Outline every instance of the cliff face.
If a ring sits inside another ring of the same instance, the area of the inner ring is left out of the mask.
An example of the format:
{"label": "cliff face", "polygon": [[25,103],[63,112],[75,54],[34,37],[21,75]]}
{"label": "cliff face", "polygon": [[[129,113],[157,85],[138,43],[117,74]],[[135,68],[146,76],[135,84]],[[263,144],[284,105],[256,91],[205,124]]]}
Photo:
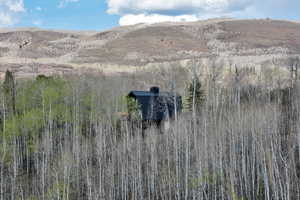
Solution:
{"label": "cliff face", "polygon": [[119,27],[102,32],[78,32],[31,29],[0,30],[0,73],[4,73],[6,69],[11,69],[20,77],[29,77],[39,74],[72,73],[81,69],[98,69],[108,73],[119,72],[129,72],[134,68],[139,69],[146,66],[161,65],[174,62],[185,63],[190,60],[200,60],[208,67],[218,64],[228,69],[233,66],[241,68],[247,66],[261,69],[265,66],[281,66],[284,72],[290,65],[289,59],[300,55],[300,23],[287,21],[263,20],[212,19],[203,21],[188,23],[162,23],[150,25],[141,24],[133,26]]}

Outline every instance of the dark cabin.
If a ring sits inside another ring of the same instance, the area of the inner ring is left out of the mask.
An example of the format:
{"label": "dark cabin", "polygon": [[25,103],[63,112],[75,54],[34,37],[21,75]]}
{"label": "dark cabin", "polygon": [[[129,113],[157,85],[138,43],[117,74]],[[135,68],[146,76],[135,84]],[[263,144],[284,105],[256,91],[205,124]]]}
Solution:
{"label": "dark cabin", "polygon": [[133,98],[138,102],[140,107],[142,118],[143,121],[147,121],[159,123],[164,119],[173,118],[175,114],[175,111],[180,112],[182,109],[182,101],[181,96],[178,95],[170,92],[160,92],[158,87],[153,87],[148,91],[131,91],[128,95],[128,97]]}

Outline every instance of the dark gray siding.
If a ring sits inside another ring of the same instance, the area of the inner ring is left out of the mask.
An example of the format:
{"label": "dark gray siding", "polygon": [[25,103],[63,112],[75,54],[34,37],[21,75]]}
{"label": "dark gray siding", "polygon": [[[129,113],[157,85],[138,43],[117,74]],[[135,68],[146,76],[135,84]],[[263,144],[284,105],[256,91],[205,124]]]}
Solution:
{"label": "dark gray siding", "polygon": [[150,92],[144,91],[131,91],[128,96],[137,100],[140,105],[141,112],[142,114],[142,119],[145,120],[152,120],[159,121],[169,117],[171,118],[174,117],[175,113],[175,109],[179,112],[181,111],[182,107],[182,103],[181,96],[177,95],[175,96],[171,93],[164,92],[162,93],[155,94]]}

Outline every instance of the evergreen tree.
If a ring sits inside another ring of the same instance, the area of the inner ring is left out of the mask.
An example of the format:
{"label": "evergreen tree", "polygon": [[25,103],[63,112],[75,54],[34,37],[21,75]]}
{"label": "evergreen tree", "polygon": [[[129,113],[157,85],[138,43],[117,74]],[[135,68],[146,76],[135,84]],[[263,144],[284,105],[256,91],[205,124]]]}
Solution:
{"label": "evergreen tree", "polygon": [[5,74],[5,77],[3,85],[3,89],[5,100],[5,104],[7,111],[9,115],[14,115],[16,111],[15,94],[15,89],[16,91],[15,84],[15,80],[12,72],[8,70],[7,70]]}
{"label": "evergreen tree", "polygon": [[204,95],[205,97],[204,91],[202,88],[202,86],[200,80],[199,81],[198,77],[194,76],[194,77],[186,86],[186,93],[184,105],[184,109],[187,111],[193,111],[195,108],[195,111],[199,110],[205,99]]}

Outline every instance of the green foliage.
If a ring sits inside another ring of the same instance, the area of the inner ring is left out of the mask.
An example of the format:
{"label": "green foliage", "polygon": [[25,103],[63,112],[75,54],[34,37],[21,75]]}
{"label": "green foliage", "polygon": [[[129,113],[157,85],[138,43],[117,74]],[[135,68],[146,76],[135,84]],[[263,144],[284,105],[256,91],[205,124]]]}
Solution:
{"label": "green foliage", "polygon": [[12,163],[13,163],[13,149],[12,151],[13,146],[12,145],[7,143],[6,141],[5,143],[1,143],[0,148],[0,157],[2,160],[1,159],[1,164],[8,165]]}
{"label": "green foliage", "polygon": [[[19,85],[17,92],[15,92],[13,76],[10,72],[7,72],[6,79],[3,84],[3,90],[6,99],[12,99],[12,94],[16,94],[14,105],[15,112],[12,108],[12,105],[6,105],[11,107],[7,110],[5,118],[2,116],[0,135],[0,141],[6,141],[7,146],[6,147],[8,150],[13,145],[13,141],[17,140],[17,138],[21,137],[25,139],[26,144],[25,146],[29,152],[35,152],[38,140],[44,131],[49,125],[57,127],[61,124],[66,123],[71,121],[71,117],[72,107],[66,103],[66,99],[70,94],[68,88],[68,86],[65,81],[59,78],[46,77],[40,77],[35,80],[23,82]],[[4,155],[4,149],[0,149],[1,154]],[[6,153],[6,157],[8,158],[10,154]]]}
{"label": "green foliage", "polygon": [[131,98],[126,95],[127,96],[122,96],[117,99],[117,103],[118,107],[117,106],[117,111],[112,117],[112,124],[118,136],[122,135],[122,123],[124,126],[124,123],[131,122],[131,125],[135,124],[139,124],[139,123],[142,118],[139,104],[135,99]]}
{"label": "green foliage", "polygon": [[34,109],[27,112],[22,116],[21,116],[19,120],[19,124],[22,124],[22,127],[20,128],[27,130],[31,132],[35,132],[36,131],[42,126],[43,122],[43,116],[41,110],[37,109]]}
{"label": "green foliage", "polygon": [[141,119],[141,111],[140,109],[141,107],[137,100],[135,100],[135,99],[128,96],[126,96],[125,99],[126,99],[127,107],[127,111],[130,115],[131,119],[135,119],[137,120]]}
{"label": "green foliage", "polygon": [[126,115],[130,116],[131,119],[141,119],[140,111],[140,107],[139,103],[135,99],[130,97],[126,95],[125,95],[118,98],[118,103],[117,101],[118,108],[117,110],[119,114]]}
{"label": "green foliage", "polygon": [[186,84],[186,93],[184,101],[184,109],[187,111],[193,111],[194,108],[197,112],[198,111],[205,100],[205,94],[200,81],[197,77],[194,77],[191,81]]}
{"label": "green foliage", "polygon": [[39,78],[35,81],[30,81],[25,83],[19,90],[19,94],[17,100],[17,109],[19,114],[24,115],[32,110],[36,110],[36,109],[40,110],[43,114],[44,120],[56,120],[61,121],[70,119],[70,114],[69,110],[63,109],[67,107],[66,106],[65,98],[69,95],[69,90],[68,86],[66,82],[59,78]]}
{"label": "green foliage", "polygon": [[18,119],[16,117],[12,117],[14,118],[9,119],[5,121],[4,120],[5,125],[3,129],[3,132],[2,137],[3,135],[5,139],[8,140],[12,139],[12,136],[16,135],[18,132],[19,131],[18,126]]}
{"label": "green foliage", "polygon": [[204,185],[215,185],[219,183],[219,182],[222,178],[223,174],[215,172],[213,172],[209,170],[204,170],[202,176],[195,177],[193,176],[189,177],[189,187],[192,189],[196,189],[202,187]]}
{"label": "green foliage", "polygon": [[66,184],[62,182],[60,182],[53,184],[52,187],[50,187],[46,194],[46,199],[52,200],[53,199],[61,199],[63,198],[64,190],[64,189],[68,187],[67,186]]}
{"label": "green foliage", "polygon": [[[27,200],[38,200],[38,197],[31,195],[33,196],[28,197]],[[20,199],[21,199],[21,198],[20,197]]]}

